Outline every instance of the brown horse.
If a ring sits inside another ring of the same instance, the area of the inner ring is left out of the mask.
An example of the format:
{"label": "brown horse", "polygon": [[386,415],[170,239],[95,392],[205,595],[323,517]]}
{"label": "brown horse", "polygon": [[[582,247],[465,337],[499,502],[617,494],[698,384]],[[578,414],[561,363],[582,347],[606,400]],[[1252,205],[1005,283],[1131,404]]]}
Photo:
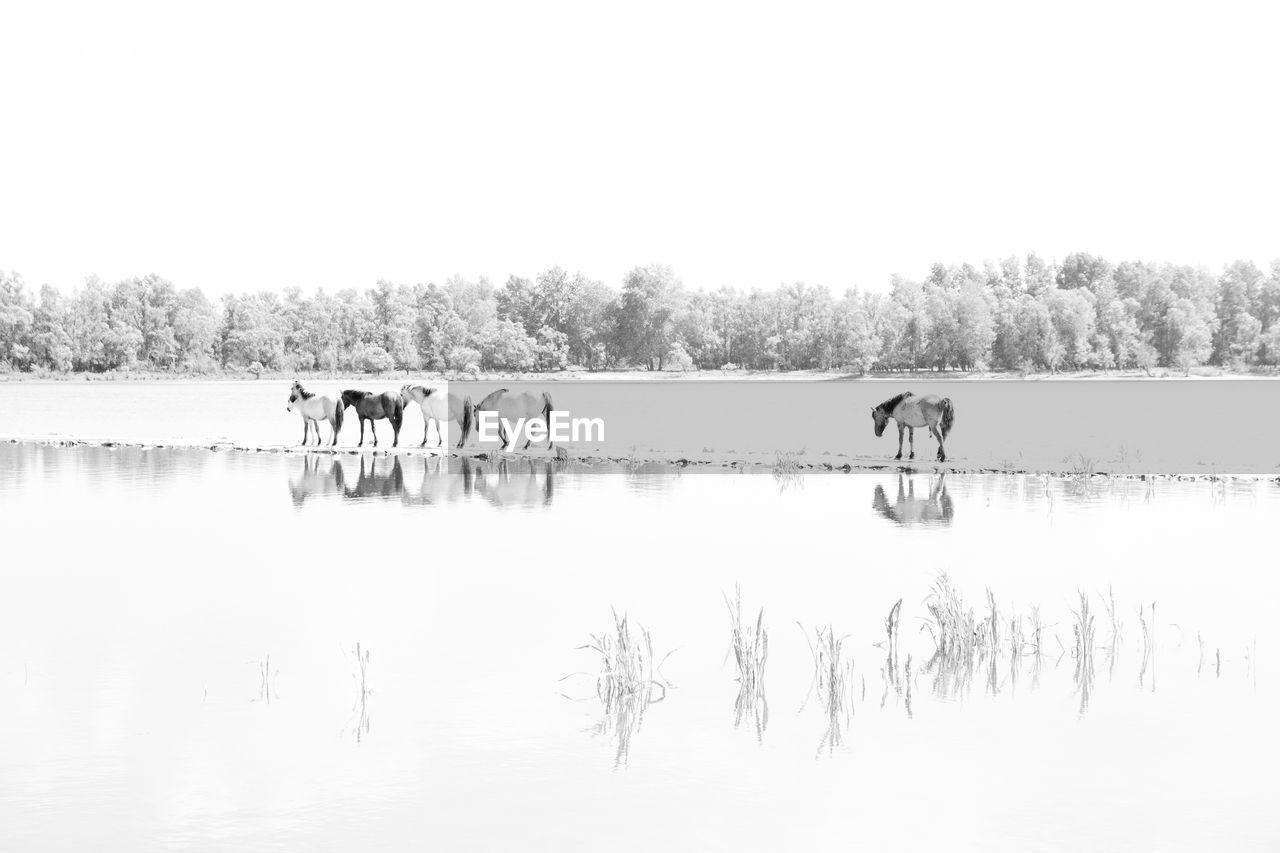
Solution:
{"label": "brown horse", "polygon": [[910,440],[910,459],[914,459],[914,428],[927,426],[938,442],[937,461],[946,462],[944,442],[955,420],[954,409],[950,398],[941,398],[936,395],[917,396],[908,390],[871,409],[874,426],[874,432],[877,437],[881,436],[889,419],[893,418],[897,424],[899,439],[898,452],[894,459],[901,460],[904,431],[909,432]]}
{"label": "brown horse", "polygon": [[358,390],[349,389],[342,392],[341,401],[343,408],[354,407],[360,422],[360,441],[358,446],[363,446],[365,422],[369,421],[375,448],[378,444],[374,422],[379,419],[387,419],[391,422],[394,432],[393,448],[398,446],[398,437],[403,422],[404,402],[399,394],[389,393],[374,393]]}

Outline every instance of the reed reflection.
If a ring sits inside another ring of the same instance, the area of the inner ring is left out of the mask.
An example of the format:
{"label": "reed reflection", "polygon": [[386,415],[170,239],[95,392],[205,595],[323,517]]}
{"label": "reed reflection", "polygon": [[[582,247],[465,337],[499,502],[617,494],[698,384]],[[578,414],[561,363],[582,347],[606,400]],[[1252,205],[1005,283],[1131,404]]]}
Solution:
{"label": "reed reflection", "polygon": [[877,513],[896,524],[906,527],[921,526],[946,526],[952,523],[954,516],[954,503],[947,491],[944,473],[940,473],[931,484],[928,497],[916,497],[915,480],[900,473],[898,477],[897,496],[891,504],[883,485],[876,484],[872,506]]}

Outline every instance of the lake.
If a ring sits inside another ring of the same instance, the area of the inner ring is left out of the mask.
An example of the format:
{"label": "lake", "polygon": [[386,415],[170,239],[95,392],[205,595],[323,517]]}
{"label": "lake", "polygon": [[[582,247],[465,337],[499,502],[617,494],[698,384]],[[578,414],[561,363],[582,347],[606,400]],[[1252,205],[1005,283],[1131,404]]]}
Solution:
{"label": "lake", "polygon": [[[252,850],[757,850],[930,849],[1276,850],[1280,840],[1272,771],[1280,757],[1272,559],[1280,487],[1271,482],[1180,482],[883,472],[789,476],[733,470],[360,455],[259,454],[188,448],[70,447],[0,443],[0,516],[6,536],[0,603],[0,815],[5,849]],[[1,430],[150,439],[226,433],[242,440],[296,441],[279,387],[109,386],[6,386]],[[740,588],[745,631],[760,623],[769,638],[761,689],[740,693],[727,600]],[[613,692],[593,643],[617,653],[616,611],[640,652],[644,689]],[[972,618],[977,648],[939,648],[940,613]],[[200,418],[194,400],[209,393],[241,401]],[[1091,617],[1091,641],[1076,642],[1083,591]],[[898,601],[896,643],[890,644],[885,621]],[[84,391],[94,402],[77,408],[60,395]],[[1194,393],[1219,394],[1229,383],[1200,383]]]}
{"label": "lake", "polygon": [[[950,458],[958,467],[1045,471],[1095,470],[1130,475],[1155,473],[1280,475],[1280,445],[1274,433],[1280,418],[1280,380],[988,380],[936,381],[895,379],[840,381],[620,381],[506,382],[513,391],[551,392],[556,408],[577,417],[600,417],[607,427],[604,441],[569,445],[573,452],[617,457],[638,454],[729,460],[773,459],[779,451],[802,452],[815,460],[860,465],[882,463],[896,453],[896,432],[892,425],[879,440],[873,435],[869,409],[904,389],[950,397],[956,408],[956,425],[947,443]],[[65,437],[174,444],[208,444],[219,440],[254,447],[290,446],[301,441],[299,416],[286,412],[289,382],[0,382],[0,437]],[[333,394],[345,386],[396,390],[406,379],[306,382],[316,392]],[[495,382],[454,382],[446,390],[476,399],[501,386]],[[422,418],[415,406],[405,417],[404,442],[415,446],[422,440]],[[360,427],[350,411],[340,441],[348,449],[356,444]],[[918,461],[931,461],[937,445],[920,430]],[[390,436],[387,422],[382,420],[379,435]]]}

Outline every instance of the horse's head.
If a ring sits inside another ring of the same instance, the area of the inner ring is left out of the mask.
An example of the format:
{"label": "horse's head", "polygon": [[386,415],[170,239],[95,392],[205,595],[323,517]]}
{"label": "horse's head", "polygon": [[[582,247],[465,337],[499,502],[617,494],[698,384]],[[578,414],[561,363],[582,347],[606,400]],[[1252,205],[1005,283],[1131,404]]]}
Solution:
{"label": "horse's head", "polygon": [[403,405],[407,405],[412,401],[413,397],[412,391],[415,386],[408,384],[404,384],[400,390],[400,397]]}
{"label": "horse's head", "polygon": [[889,419],[889,414],[879,407],[873,407],[871,411],[874,427],[874,436],[881,437]]}
{"label": "horse's head", "polygon": [[287,411],[292,411],[295,404],[302,400],[312,396],[306,392],[300,382],[296,380],[292,385],[287,407]]}

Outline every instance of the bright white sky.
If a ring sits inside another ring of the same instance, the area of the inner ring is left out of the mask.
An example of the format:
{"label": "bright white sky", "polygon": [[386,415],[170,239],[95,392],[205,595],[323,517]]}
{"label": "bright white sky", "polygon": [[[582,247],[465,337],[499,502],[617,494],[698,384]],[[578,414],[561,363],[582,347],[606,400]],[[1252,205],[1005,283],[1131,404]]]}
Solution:
{"label": "bright white sky", "polygon": [[457,2],[406,6],[50,3],[0,2],[0,268],[18,269],[29,283],[75,287],[91,272],[108,280],[152,271],[213,294],[263,288],[369,286],[379,279],[440,282],[452,273],[503,280],[558,264],[616,284],[634,264],[669,263],[689,287],[775,286],[784,280],[883,289],[891,272],[922,276],[933,259],[958,262],[1036,250],[1052,258],[1074,251],[1205,264],[1280,256],[1280,103],[1275,4],[912,3],[743,5]]}

